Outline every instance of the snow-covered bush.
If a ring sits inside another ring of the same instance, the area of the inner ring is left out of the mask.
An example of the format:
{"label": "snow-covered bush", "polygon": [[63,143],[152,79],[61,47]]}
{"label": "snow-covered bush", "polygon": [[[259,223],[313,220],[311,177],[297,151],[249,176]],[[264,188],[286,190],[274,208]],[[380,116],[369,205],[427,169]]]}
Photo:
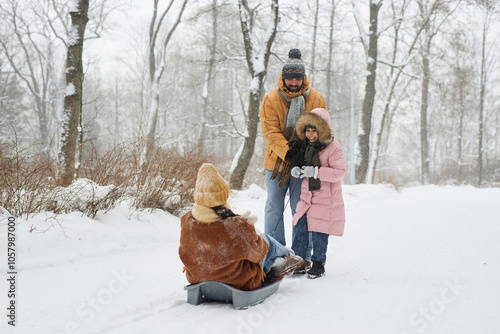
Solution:
{"label": "snow-covered bush", "polygon": [[53,191],[53,201],[58,204],[52,209],[55,213],[79,211],[93,219],[99,211],[103,211],[107,212],[115,207],[122,201],[125,194],[124,190],[113,185],[100,186],[91,180],[87,179],[77,179],[69,187],[56,187]]}
{"label": "snow-covered bush", "polygon": [[205,162],[214,162],[196,149],[182,154],[175,148],[168,149],[158,148],[153,151],[153,159],[145,170],[139,163],[136,146],[132,145],[118,147],[99,155],[96,150],[91,150],[84,158],[78,171],[79,177],[68,187],[58,186],[56,173],[57,165],[55,161],[43,157],[30,155],[25,151],[19,151],[16,147],[12,148],[4,145],[0,149],[0,206],[15,216],[26,216],[44,211],[59,213],[78,211],[92,218],[100,211],[109,211],[125,200],[135,209],[162,209],[174,214],[179,214],[192,204],[197,172],[200,165]]}
{"label": "snow-covered bush", "polygon": [[198,169],[205,162],[211,162],[211,159],[197,150],[194,150],[181,154],[175,149],[156,149],[152,154],[153,158],[147,167],[147,171],[143,172],[145,176],[142,181],[135,184],[134,205],[137,209],[156,208],[165,210],[175,215],[180,214],[186,206],[189,206],[193,201],[193,195]]}

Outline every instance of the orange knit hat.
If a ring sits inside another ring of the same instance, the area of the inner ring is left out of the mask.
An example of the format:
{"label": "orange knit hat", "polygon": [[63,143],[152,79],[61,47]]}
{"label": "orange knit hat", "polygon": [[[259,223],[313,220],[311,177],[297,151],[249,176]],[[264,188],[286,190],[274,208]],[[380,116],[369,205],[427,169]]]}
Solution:
{"label": "orange knit hat", "polygon": [[195,187],[194,196],[195,203],[201,206],[210,207],[216,207],[225,204],[229,196],[229,187],[213,165],[209,163],[204,163],[199,169]]}

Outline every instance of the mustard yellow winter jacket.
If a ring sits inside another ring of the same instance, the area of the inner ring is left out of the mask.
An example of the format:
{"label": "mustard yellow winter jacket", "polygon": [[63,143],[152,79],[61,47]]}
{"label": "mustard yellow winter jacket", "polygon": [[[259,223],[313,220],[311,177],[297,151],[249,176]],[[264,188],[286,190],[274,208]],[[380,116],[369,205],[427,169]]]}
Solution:
{"label": "mustard yellow winter jacket", "polygon": [[288,91],[284,84],[281,73],[277,81],[277,87],[266,95],[263,100],[260,113],[261,129],[266,142],[264,161],[264,168],[270,170],[274,169],[278,156],[284,160],[287,152],[289,149],[288,142],[282,133],[287,109],[287,105],[279,93],[279,89],[290,99],[303,95],[309,88],[309,93],[305,101],[305,111],[310,111],[316,108],[322,108],[327,109],[325,100],[319,92],[309,87],[310,82],[307,76],[305,76],[302,89],[296,93],[292,93]]}

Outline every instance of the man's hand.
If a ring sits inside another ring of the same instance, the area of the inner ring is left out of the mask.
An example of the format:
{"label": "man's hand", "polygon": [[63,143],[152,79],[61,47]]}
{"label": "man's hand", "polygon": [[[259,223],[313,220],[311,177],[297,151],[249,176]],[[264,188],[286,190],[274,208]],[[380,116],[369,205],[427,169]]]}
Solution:
{"label": "man's hand", "polygon": [[288,142],[288,145],[290,149],[288,150],[286,155],[285,160],[290,161],[294,159],[296,155],[300,153],[300,150],[301,144],[299,141],[296,140]]}
{"label": "man's hand", "polygon": [[297,166],[293,168],[291,172],[291,176],[295,178],[300,178],[302,173],[302,171],[300,167]]}

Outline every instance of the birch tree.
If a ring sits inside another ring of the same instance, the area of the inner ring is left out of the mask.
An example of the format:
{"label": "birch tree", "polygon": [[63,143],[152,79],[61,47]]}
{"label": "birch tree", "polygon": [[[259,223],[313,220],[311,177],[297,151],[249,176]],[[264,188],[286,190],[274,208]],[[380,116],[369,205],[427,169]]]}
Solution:
{"label": "birch tree", "polygon": [[[151,95],[145,149],[142,158],[142,172],[145,173],[150,160],[151,152],[154,146],[159,108],[160,90],[160,81],[164,72],[167,47],[173,34],[181,21],[182,15],[186,6],[187,0],[183,0],[180,6],[180,9],[176,15],[176,17],[168,31],[164,33],[162,37],[159,37],[162,32],[162,26],[167,15],[173,7],[175,0],[171,0],[165,9],[160,14],[158,11],[159,0],[154,0],[153,9],[153,13],[149,29],[149,65],[150,83],[151,87],[150,92]],[[159,40],[160,47],[156,47]]]}
{"label": "birch tree", "polygon": [[212,35],[211,42],[209,48],[209,58],[206,69],[206,73],[202,93],[203,105],[200,128],[199,145],[203,148],[206,137],[207,121],[207,116],[209,101],[209,96],[211,88],[214,67],[216,59],[217,37],[217,20],[218,16],[217,9],[217,0],[213,0],[211,9],[212,17]]}
{"label": "birch tree", "polygon": [[271,52],[271,48],[275,38],[277,31],[279,12],[279,7],[278,0],[271,0],[271,13],[268,25],[267,30],[261,43],[260,50],[256,52],[254,48],[254,43],[252,35],[253,26],[251,18],[253,14],[250,8],[247,0],[239,0],[239,6],[240,20],[244,44],[245,54],[249,72],[251,77],[248,112],[247,131],[243,144],[233,161],[230,179],[230,185],[231,189],[241,189],[243,184],[244,177],[247,170],[254,151],[258,128],[260,104],[264,89],[264,79],[267,73],[268,62]]}
{"label": "birch tree", "polygon": [[310,75],[311,81],[311,87],[315,87],[315,81],[314,83],[316,70],[315,62],[317,45],[318,26],[319,6],[320,8],[319,1],[320,0],[316,0],[315,6],[314,23],[313,28],[312,47],[311,66]]}

